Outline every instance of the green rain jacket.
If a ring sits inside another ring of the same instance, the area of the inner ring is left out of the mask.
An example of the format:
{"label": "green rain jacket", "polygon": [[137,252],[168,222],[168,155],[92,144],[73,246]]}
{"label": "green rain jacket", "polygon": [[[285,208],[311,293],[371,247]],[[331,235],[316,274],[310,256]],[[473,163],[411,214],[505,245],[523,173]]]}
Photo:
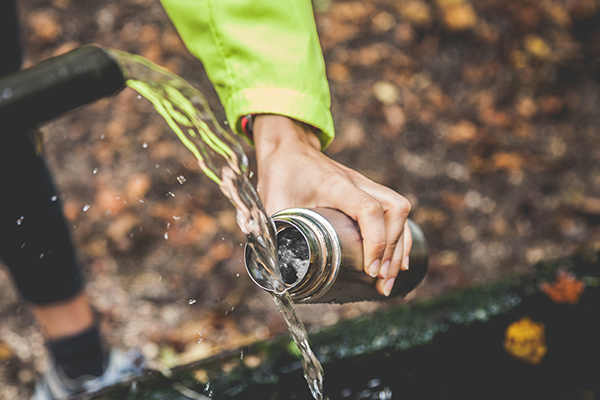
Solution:
{"label": "green rain jacket", "polygon": [[190,52],[202,61],[208,76],[216,90],[225,109],[230,126],[241,134],[240,118],[246,114],[265,113],[281,114],[317,127],[321,131],[320,138],[323,149],[329,144],[334,134],[333,122],[330,110],[330,94],[325,72],[325,67],[310,0],[161,0],[163,6]]}

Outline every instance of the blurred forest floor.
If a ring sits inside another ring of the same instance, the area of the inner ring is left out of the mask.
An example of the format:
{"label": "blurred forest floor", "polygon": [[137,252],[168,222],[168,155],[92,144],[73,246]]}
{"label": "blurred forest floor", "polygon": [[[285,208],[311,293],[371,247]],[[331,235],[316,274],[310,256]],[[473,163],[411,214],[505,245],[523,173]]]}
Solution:
{"label": "blurred forest floor", "polygon": [[[477,0],[379,0],[337,1],[315,0],[317,21],[330,80],[337,137],[326,154],[408,197],[413,206],[412,218],[423,227],[431,248],[430,271],[425,281],[407,300],[412,301],[526,272],[538,261],[569,254],[583,247],[600,247],[600,138],[600,2],[592,0]],[[120,348],[139,347],[156,366],[188,362],[231,348],[286,332],[270,298],[248,279],[242,262],[244,238],[236,225],[234,210],[212,181],[202,175],[190,152],[180,144],[148,102],[128,88],[117,95],[71,113],[44,126],[46,158],[53,172],[88,281],[88,291],[101,317],[109,343]],[[26,67],[90,42],[141,55],[175,72],[203,91],[222,122],[224,114],[199,62],[188,53],[157,0],[109,0],[101,2],[62,0],[21,0],[20,4]],[[37,375],[47,364],[41,333],[13,290],[7,270],[0,268],[0,399],[27,399]],[[402,303],[399,299],[377,304],[298,306],[299,313],[309,329]]]}

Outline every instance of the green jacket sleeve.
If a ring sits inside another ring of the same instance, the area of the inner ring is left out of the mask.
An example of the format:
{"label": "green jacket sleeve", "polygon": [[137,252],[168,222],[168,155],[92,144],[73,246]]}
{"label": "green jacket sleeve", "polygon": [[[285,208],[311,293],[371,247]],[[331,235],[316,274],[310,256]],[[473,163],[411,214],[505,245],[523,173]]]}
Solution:
{"label": "green jacket sleeve", "polygon": [[326,147],[333,138],[334,132],[332,117],[330,111],[330,96],[323,57],[318,38],[311,0],[161,0],[163,6],[191,53],[201,60],[213,85],[216,90],[225,109],[230,126],[241,134],[240,117],[254,113],[270,113],[284,115],[309,124],[319,129],[322,148]]}

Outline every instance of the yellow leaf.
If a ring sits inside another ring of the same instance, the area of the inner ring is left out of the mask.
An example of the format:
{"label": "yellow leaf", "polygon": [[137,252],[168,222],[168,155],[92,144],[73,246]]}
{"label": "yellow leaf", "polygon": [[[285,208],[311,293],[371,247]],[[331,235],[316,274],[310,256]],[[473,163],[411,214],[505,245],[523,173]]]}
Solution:
{"label": "yellow leaf", "polygon": [[547,347],[545,341],[545,327],[543,323],[537,323],[533,321],[528,317],[524,317],[519,320],[514,322],[509,325],[505,332],[505,337],[503,342],[503,346],[506,352],[512,356],[523,361],[536,365],[541,362],[547,351]]}

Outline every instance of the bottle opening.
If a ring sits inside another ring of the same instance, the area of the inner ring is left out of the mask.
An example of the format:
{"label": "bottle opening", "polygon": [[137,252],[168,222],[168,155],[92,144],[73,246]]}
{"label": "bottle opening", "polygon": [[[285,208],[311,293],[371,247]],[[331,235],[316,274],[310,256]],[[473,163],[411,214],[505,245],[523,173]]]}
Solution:
{"label": "bottle opening", "polygon": [[278,266],[283,280],[286,285],[293,286],[305,276],[310,262],[310,249],[305,237],[298,229],[292,226],[288,226],[277,231],[278,257]]}

